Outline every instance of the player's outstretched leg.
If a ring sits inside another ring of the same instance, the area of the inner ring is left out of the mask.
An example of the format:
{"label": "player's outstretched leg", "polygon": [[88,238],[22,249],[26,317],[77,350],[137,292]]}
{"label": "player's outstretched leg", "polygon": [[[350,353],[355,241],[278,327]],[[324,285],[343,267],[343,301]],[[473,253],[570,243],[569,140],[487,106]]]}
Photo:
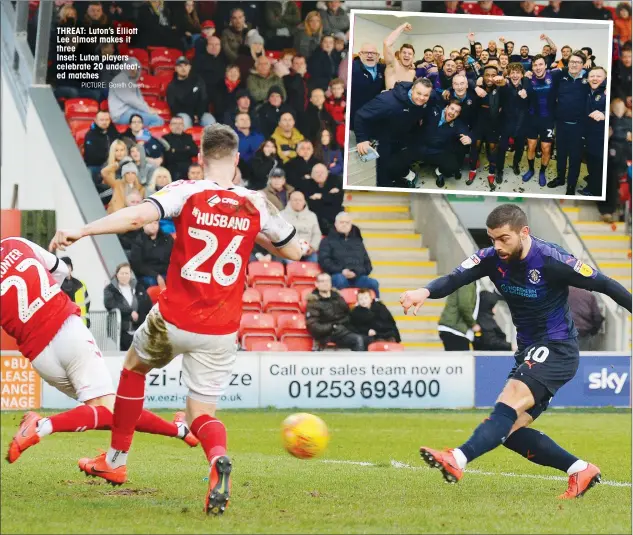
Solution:
{"label": "player's outstretched leg", "polygon": [[591,488],[601,481],[601,474],[598,467],[576,457],[562,448],[546,435],[535,429],[524,427],[512,433],[504,443],[505,447],[519,454],[534,463],[544,466],[552,467],[567,473],[569,477],[567,491],[558,497],[562,499],[569,499],[581,497]]}

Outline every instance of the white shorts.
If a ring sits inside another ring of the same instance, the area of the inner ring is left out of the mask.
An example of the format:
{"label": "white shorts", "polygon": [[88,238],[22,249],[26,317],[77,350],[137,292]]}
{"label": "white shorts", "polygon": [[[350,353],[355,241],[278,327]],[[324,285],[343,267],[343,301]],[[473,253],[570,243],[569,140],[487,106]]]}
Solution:
{"label": "white shorts", "polygon": [[110,374],[92,334],[79,317],[74,315],[66,320],[51,342],[32,362],[33,367],[46,382],[68,396],[82,403],[95,398],[115,393]]}
{"label": "white shorts", "polygon": [[206,403],[216,403],[228,385],[236,358],[237,348],[237,333],[222,335],[211,335],[194,333],[182,330],[164,320],[156,303],[144,321],[134,334],[133,347],[142,361],[154,368],[163,368],[176,356],[182,354],[182,380],[189,390],[188,396],[193,399]]}

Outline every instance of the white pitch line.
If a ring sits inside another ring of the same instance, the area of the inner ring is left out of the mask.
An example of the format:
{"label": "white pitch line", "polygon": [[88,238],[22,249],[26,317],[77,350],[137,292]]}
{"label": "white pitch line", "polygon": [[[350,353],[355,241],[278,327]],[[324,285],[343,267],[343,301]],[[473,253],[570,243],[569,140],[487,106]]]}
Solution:
{"label": "white pitch line", "polygon": [[[487,476],[496,476],[533,479],[563,481],[568,481],[568,477],[558,476],[554,476],[527,474],[520,474],[501,472],[487,472],[479,470],[466,469],[465,472],[469,474]],[[369,466],[376,467],[380,465],[371,462],[340,460],[322,460],[319,462],[335,464],[343,464],[361,466]],[[431,468],[424,466],[413,466],[394,460],[390,461],[391,466],[397,469],[422,470],[431,470]],[[602,480],[600,484],[615,487],[626,487],[630,488],[633,485],[629,482],[620,482],[616,481]]]}

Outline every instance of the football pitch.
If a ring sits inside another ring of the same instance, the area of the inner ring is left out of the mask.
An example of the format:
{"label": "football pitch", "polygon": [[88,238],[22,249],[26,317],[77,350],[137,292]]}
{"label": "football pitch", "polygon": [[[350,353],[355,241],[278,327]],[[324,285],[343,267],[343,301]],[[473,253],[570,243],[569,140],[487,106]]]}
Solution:
{"label": "football pitch", "polygon": [[[129,482],[116,489],[100,480],[86,477],[76,467],[79,457],[94,455],[109,445],[109,431],[51,435],[29,450],[13,466],[4,461],[1,477],[1,533],[631,533],[631,410],[569,411],[550,409],[534,425],[573,453],[601,467],[603,481],[580,499],[562,502],[555,497],[566,490],[567,479],[564,473],[534,464],[502,447],[473,462],[458,485],[445,484],[438,470],[427,469],[418,454],[419,445],[441,448],[457,446],[467,439],[472,429],[489,413],[485,411],[313,411],[328,423],[332,441],[321,459],[302,461],[289,456],[281,447],[280,424],[292,410],[224,411],[220,416],[227,425],[230,454],[234,464],[232,501],[223,517],[207,517],[202,510],[208,470],[201,447],[191,449],[180,440],[136,433],[128,465]],[[3,458],[23,413],[1,413]],[[160,411],[162,416],[171,420],[172,412]]]}

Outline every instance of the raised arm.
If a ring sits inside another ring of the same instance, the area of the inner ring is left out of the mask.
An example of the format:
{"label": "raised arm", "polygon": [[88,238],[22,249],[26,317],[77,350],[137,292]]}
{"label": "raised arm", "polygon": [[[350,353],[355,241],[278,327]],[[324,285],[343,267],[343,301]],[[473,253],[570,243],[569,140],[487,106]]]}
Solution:
{"label": "raised arm", "polygon": [[545,40],[550,47],[553,55],[555,56],[558,49],[556,44],[552,41],[550,37],[545,34],[541,34],[540,37],[541,40]]}
{"label": "raised arm", "polygon": [[387,36],[383,42],[383,56],[384,56],[386,65],[389,66],[395,62],[395,55],[393,50],[393,46],[396,41],[403,31],[409,32],[413,29],[409,23],[404,23],[397,28],[391,33]]}

